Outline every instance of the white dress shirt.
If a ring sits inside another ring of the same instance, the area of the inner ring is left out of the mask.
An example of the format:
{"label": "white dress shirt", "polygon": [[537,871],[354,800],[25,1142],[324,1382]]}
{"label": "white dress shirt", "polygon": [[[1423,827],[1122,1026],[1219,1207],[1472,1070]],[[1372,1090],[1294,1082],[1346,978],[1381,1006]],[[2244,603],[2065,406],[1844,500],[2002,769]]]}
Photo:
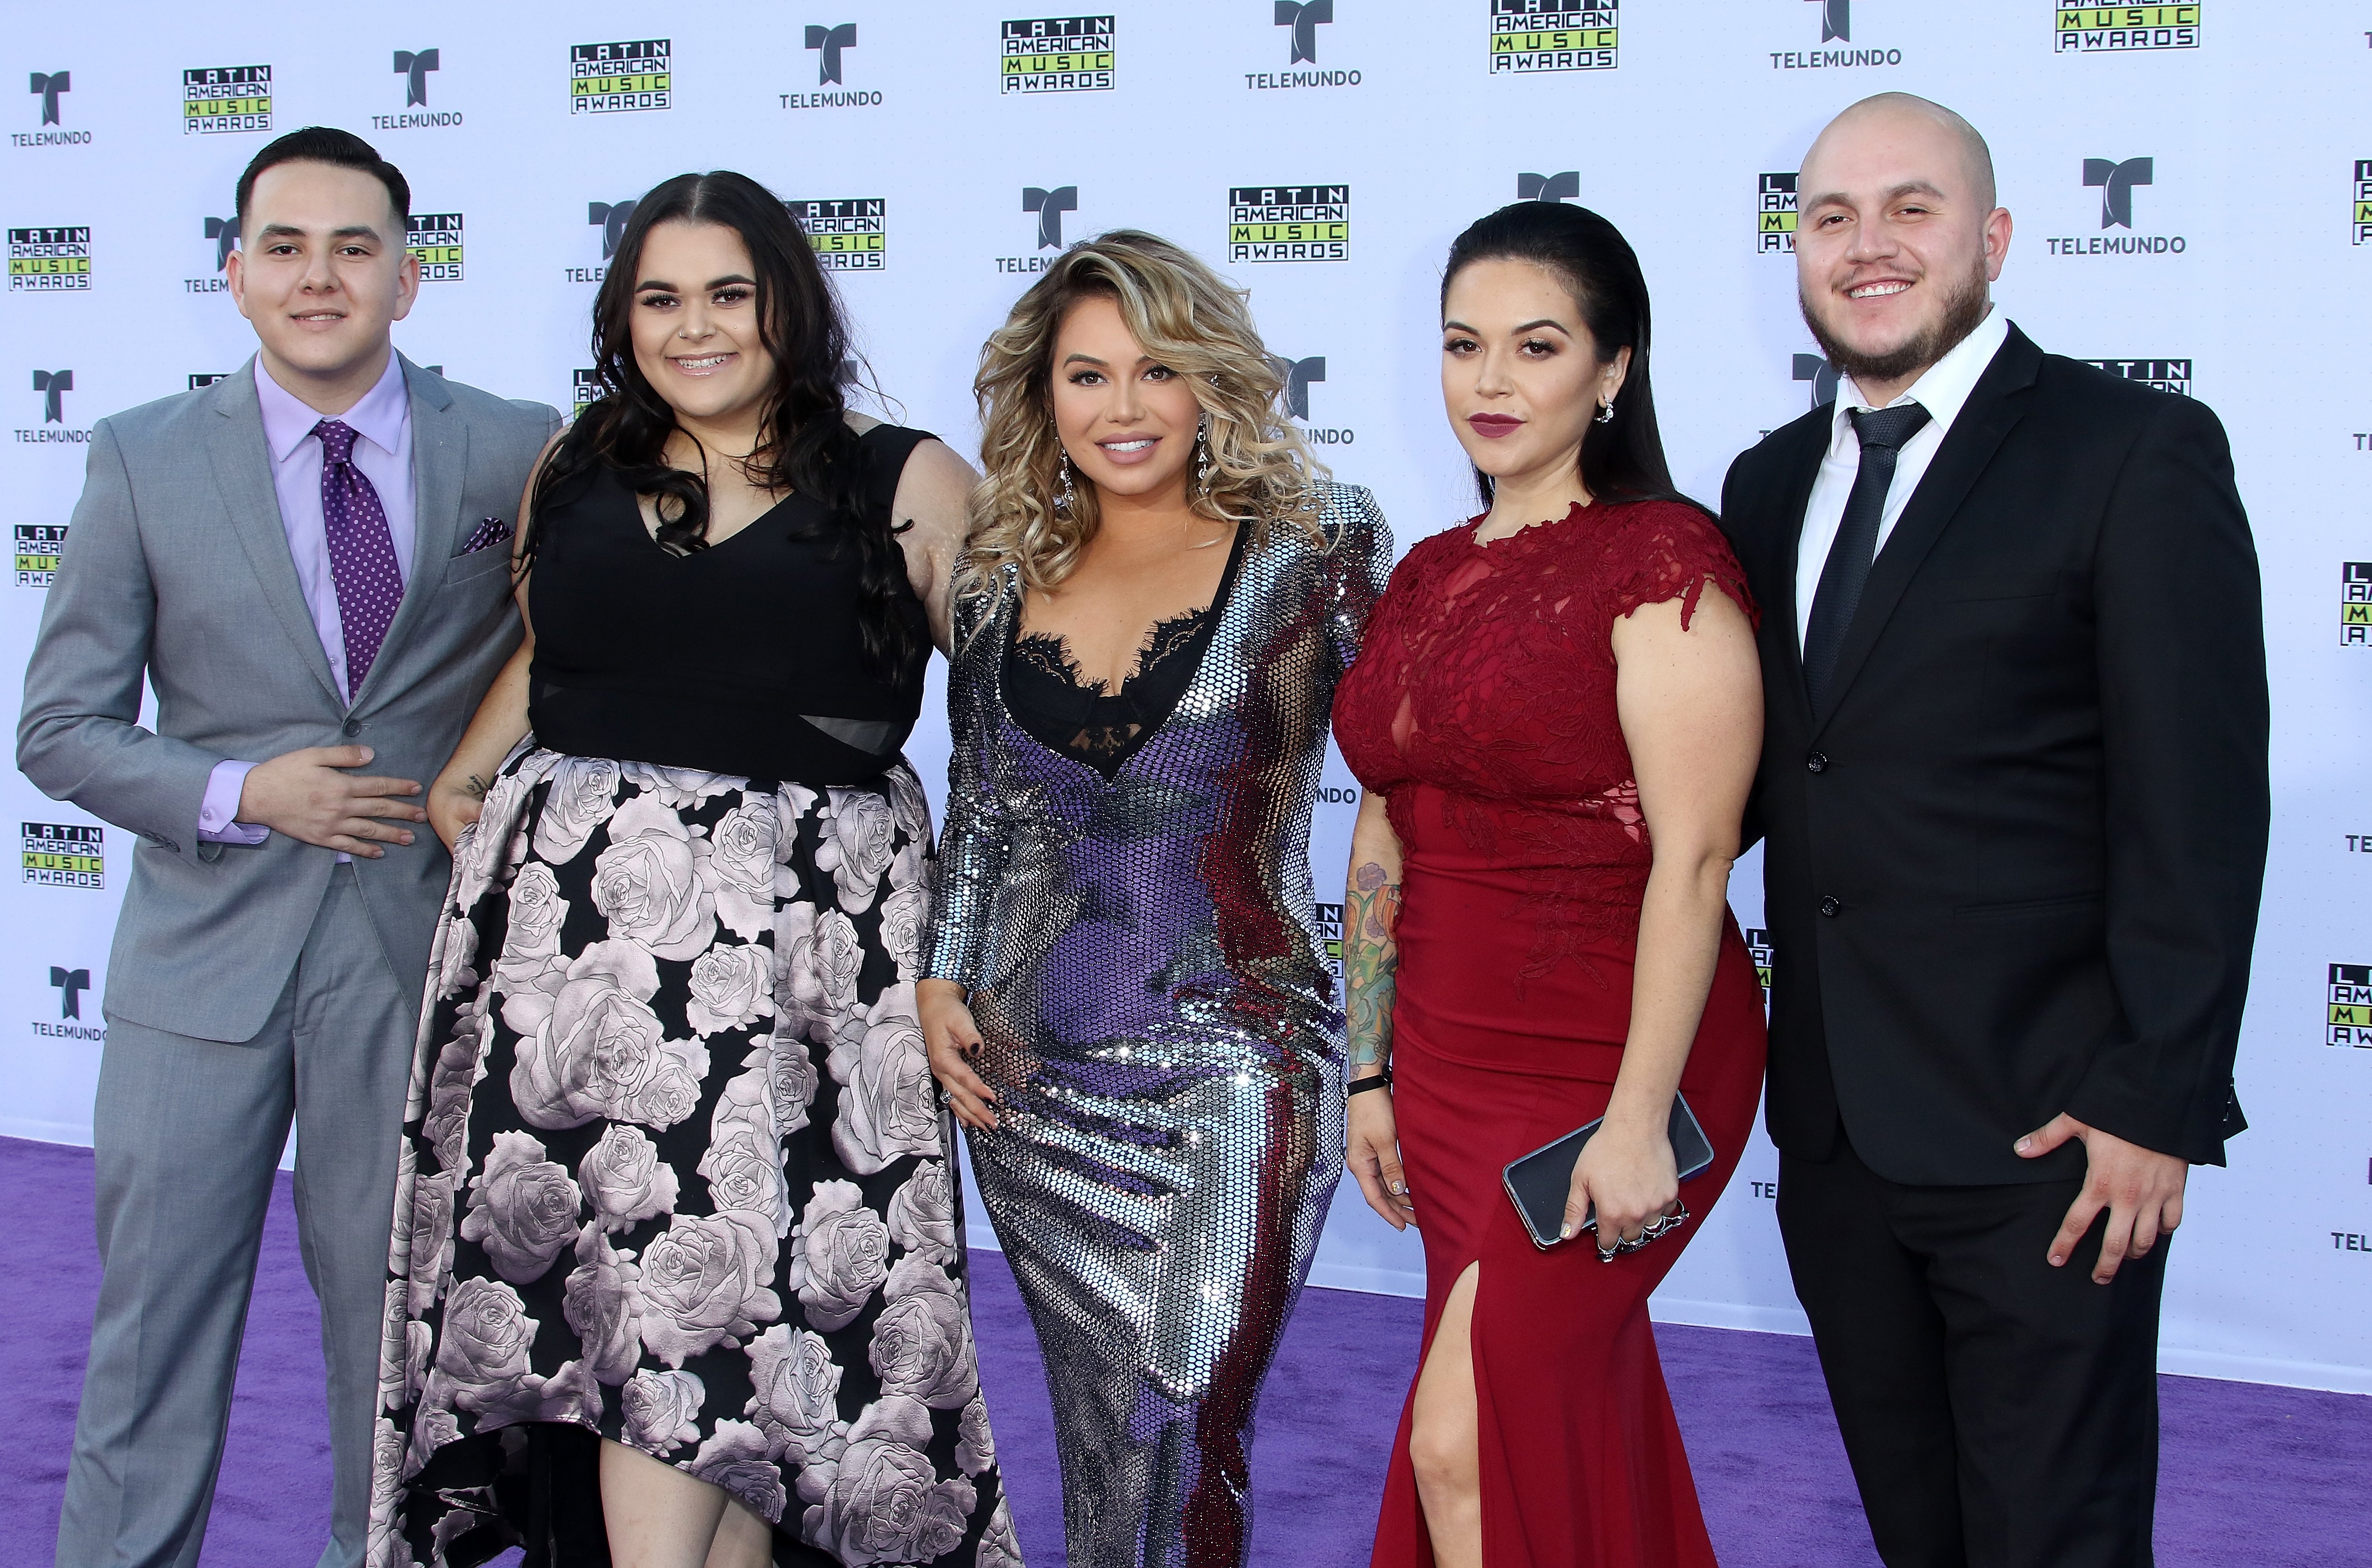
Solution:
{"label": "white dress shirt", "polygon": [[[1886,407],[1899,407],[1915,401],[1927,410],[1931,420],[1901,447],[1879,522],[1874,551],[1881,553],[1898,520],[1972,390],[2006,341],[2010,323],[1996,307],[1977,328],[1926,370],[1913,385]],[[1850,377],[1841,378],[1833,408],[1831,436],[1808,499],[1799,540],[1796,583],[1796,613],[1799,652],[1808,634],[1815,595],[1858,470],[1861,452],[1849,411],[1872,408]]]}

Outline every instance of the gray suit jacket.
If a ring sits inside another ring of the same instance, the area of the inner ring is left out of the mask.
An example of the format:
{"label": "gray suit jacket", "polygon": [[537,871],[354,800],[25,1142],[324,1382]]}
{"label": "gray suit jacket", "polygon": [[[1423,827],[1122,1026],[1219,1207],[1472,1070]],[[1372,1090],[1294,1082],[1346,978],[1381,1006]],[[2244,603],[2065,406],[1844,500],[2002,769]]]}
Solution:
{"label": "gray suit jacket", "polygon": [[[499,400],[406,362],[417,502],[415,552],[395,621],[350,710],[336,688],[286,547],[251,370],[100,421],[91,437],[87,474],[29,665],[17,742],[17,765],[40,789],[139,836],[110,962],[104,1005],[108,1015],[195,1038],[236,1042],[256,1035],[287,981],[334,869],[335,852],[274,834],[255,847],[199,842],[197,818],[213,767],[227,758],[259,761],[298,748],[354,743],[375,749],[368,772],[429,783],[448,758],[486,689],[520,638],[504,546],[456,554],[487,517],[516,523],[525,476],[559,422],[550,406]],[[355,864],[366,908],[390,966],[406,985],[422,982],[450,860],[424,830],[413,843]],[[144,674],[157,694],[156,729],[139,726]]]}

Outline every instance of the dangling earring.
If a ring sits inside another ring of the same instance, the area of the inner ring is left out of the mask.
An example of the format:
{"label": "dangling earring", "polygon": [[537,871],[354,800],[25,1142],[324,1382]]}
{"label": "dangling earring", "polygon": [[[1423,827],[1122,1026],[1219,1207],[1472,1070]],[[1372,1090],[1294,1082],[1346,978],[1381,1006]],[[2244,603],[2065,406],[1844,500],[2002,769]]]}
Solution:
{"label": "dangling earring", "polygon": [[1207,493],[1209,486],[1209,473],[1212,466],[1207,439],[1209,425],[1208,414],[1204,414],[1199,419],[1196,449],[1196,482],[1198,489]]}
{"label": "dangling earring", "polygon": [[1600,424],[1611,424],[1614,414],[1614,403],[1610,397],[1602,404],[1600,409],[1594,417],[1594,423]]}
{"label": "dangling earring", "polygon": [[1066,450],[1061,453],[1058,461],[1060,484],[1053,500],[1055,512],[1066,514],[1071,511],[1075,497],[1071,466]]}

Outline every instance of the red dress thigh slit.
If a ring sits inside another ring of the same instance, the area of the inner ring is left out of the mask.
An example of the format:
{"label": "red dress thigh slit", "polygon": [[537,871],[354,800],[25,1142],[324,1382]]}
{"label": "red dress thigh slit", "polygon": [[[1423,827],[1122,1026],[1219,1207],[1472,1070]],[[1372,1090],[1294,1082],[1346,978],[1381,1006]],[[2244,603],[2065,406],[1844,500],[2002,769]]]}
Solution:
{"label": "red dress thigh slit", "polygon": [[[1693,1219],[1671,1237],[1603,1264],[1587,1235],[1542,1252],[1530,1241],[1500,1182],[1506,1163],[1603,1114],[1612,1084],[1482,1067],[1439,1054],[1406,1029],[1396,1033],[1394,1099],[1404,1164],[1425,1249],[1427,1287],[1421,1367],[1451,1289],[1468,1264],[1480,1260],[1472,1323],[1486,1565],[1707,1566],[1715,1562],[1656,1350],[1646,1303],[1732,1176],[1756,1109],[1762,1067],[1761,989],[1736,930],[1725,934],[1721,970],[1682,1090],[1716,1150],[1714,1167],[1680,1190]],[[1429,1568],[1433,1558],[1408,1457],[1409,1418],[1405,1403],[1387,1480],[1374,1562]]]}
{"label": "red dress thigh slit", "polygon": [[[1754,614],[1728,548],[1703,513],[1674,503],[1595,505],[1484,545],[1470,525],[1420,542],[1397,571],[1335,705],[1337,742],[1362,784],[1384,796],[1404,855],[1393,1051],[1393,1106],[1426,1260],[1425,1354],[1457,1279],[1480,1260],[1471,1330],[1485,1568],[1700,1568],[1715,1561],[1657,1358],[1646,1304],[1735,1171],[1759,1098],[1765,1044],[1762,990],[1735,922],[1726,923],[1715,976],[1680,1086],[1717,1156],[1680,1194],[1696,1219],[1668,1238],[1603,1264],[1587,1237],[1544,1250],[1532,1245],[1501,1184],[1505,1164],[1603,1114],[1621,1064],[1629,1024],[1639,907],[1654,856],[1615,707],[1611,623],[1642,605],[1680,599],[1685,625],[1708,583]],[[1373,1551],[1378,1568],[1431,1568],[1433,1553],[1409,1458],[1409,1411],[1403,1406]]]}

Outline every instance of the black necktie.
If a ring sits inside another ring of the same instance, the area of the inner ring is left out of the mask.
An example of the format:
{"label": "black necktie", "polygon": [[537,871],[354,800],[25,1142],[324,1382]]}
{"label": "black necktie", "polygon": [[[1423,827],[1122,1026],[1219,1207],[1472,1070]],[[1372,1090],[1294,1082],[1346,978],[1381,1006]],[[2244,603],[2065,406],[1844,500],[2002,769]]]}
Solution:
{"label": "black necktie", "polygon": [[1813,708],[1818,711],[1871,569],[1880,523],[1901,447],[1930,421],[1926,408],[1915,402],[1880,410],[1848,410],[1860,447],[1859,466],[1836,535],[1818,584],[1805,637],[1804,660],[1806,685]]}

